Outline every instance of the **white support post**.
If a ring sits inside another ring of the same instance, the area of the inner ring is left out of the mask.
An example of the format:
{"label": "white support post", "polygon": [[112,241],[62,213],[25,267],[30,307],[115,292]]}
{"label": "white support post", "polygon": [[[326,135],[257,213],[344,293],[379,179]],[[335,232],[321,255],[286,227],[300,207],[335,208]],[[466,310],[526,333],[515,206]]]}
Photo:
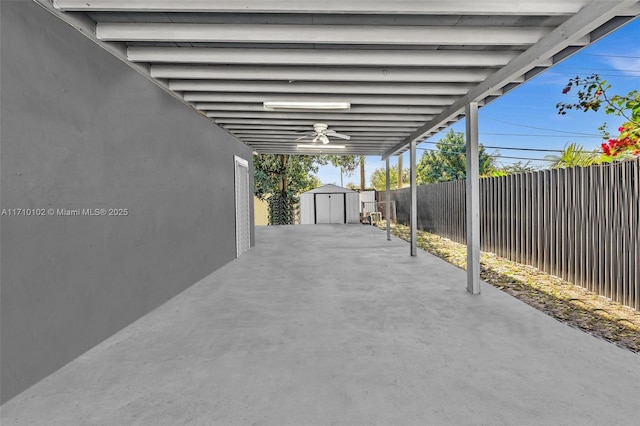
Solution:
{"label": "white support post", "polygon": [[466,117],[466,214],[467,264],[467,291],[473,294],[480,294],[480,220],[479,161],[478,120],[478,102],[470,102],[466,107],[465,113]]}
{"label": "white support post", "polygon": [[390,162],[389,157],[386,157],[386,183],[385,206],[386,229],[387,239],[389,241],[391,240],[390,235],[391,235],[390,230]]}
{"label": "white support post", "polygon": [[412,141],[410,145],[410,181],[411,203],[410,224],[411,256],[417,256],[417,224],[418,220],[417,207],[417,197],[416,174],[416,142]]}

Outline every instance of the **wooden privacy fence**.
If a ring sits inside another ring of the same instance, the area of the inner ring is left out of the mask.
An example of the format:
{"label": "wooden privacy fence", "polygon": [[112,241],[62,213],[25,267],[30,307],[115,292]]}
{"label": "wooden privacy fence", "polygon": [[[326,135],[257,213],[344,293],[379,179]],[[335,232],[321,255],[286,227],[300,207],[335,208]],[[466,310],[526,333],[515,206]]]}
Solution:
{"label": "wooden privacy fence", "polygon": [[[480,183],[481,203],[481,249],[521,263],[530,265],[640,311],[640,159],[605,165],[550,170],[493,178],[483,178]],[[465,181],[418,186],[418,228],[464,243],[466,239],[465,196]],[[398,221],[409,224],[410,200],[409,188],[391,192],[391,199],[396,201]]]}

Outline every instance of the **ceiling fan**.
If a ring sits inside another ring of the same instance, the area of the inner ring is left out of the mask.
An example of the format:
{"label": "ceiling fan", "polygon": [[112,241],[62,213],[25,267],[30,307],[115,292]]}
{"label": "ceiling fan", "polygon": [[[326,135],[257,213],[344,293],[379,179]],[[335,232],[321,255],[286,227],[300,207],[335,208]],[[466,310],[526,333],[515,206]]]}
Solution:
{"label": "ceiling fan", "polygon": [[295,140],[299,141],[304,139],[311,138],[313,143],[322,142],[324,145],[330,143],[329,136],[338,138],[346,140],[350,140],[350,136],[338,133],[333,130],[328,128],[328,124],[324,123],[316,123],[313,125],[314,131],[308,133]]}

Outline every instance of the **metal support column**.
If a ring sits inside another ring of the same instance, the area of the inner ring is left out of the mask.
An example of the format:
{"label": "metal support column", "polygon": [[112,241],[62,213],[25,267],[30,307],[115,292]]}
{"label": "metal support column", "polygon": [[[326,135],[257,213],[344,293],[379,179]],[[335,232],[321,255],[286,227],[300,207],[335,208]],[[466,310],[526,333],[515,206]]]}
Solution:
{"label": "metal support column", "polygon": [[403,171],[403,156],[401,153],[398,157],[398,163],[397,161],[398,170],[397,185],[397,189],[402,189],[403,187],[402,173]]}
{"label": "metal support column", "polygon": [[410,224],[410,234],[411,256],[417,256],[417,224],[418,220],[417,213],[417,197],[416,174],[416,142],[412,140],[410,147],[410,183],[411,201]]}
{"label": "metal support column", "polygon": [[480,294],[480,208],[479,173],[478,102],[472,102],[467,105],[465,110],[466,122],[466,226],[467,253],[467,291],[473,294]]}
{"label": "metal support column", "polygon": [[386,159],[386,181],[385,208],[386,228],[387,240],[391,241],[390,234],[391,236],[390,229],[390,171],[390,161],[388,156]]}

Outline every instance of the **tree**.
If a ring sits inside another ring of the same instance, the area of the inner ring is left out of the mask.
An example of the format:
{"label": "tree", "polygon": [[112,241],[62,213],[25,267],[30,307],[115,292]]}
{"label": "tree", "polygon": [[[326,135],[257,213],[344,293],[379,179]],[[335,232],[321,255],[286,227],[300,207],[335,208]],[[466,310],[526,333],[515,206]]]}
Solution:
{"label": "tree", "polygon": [[[376,190],[381,191],[386,190],[386,168],[380,168],[373,171],[371,178],[371,184]],[[396,165],[391,167],[390,168],[390,189],[398,189],[398,166]],[[402,181],[408,184],[409,180],[409,171],[405,169],[403,172]]]}
{"label": "tree", "polygon": [[256,154],[253,159],[254,167],[254,193],[259,199],[268,201],[269,211],[269,225],[293,224],[295,219],[295,205],[298,201],[298,194],[319,186],[320,182],[313,173],[317,173],[319,165],[326,164],[326,159],[322,156],[277,155],[271,154]]}
{"label": "tree", "polygon": [[538,170],[539,168],[531,164],[530,160],[526,162],[519,161],[513,164],[509,164],[502,166],[495,166],[495,168],[486,175],[492,177],[498,177],[505,176],[513,174],[519,174],[533,172]]}
{"label": "tree", "polygon": [[624,158],[630,154],[636,156],[640,155],[640,92],[636,89],[625,95],[609,95],[608,91],[612,86],[605,80],[601,80],[598,74],[593,74],[585,78],[578,76],[570,80],[562,91],[563,94],[568,94],[574,87],[578,89],[577,94],[578,102],[568,103],[561,102],[556,105],[559,114],[564,115],[570,110],[597,111],[604,105],[605,114],[622,117],[626,120],[618,129],[619,135],[613,139],[606,129],[606,123],[599,127],[606,141],[601,145],[602,151],[606,156],[613,158]]}
{"label": "tree", "polygon": [[[425,184],[457,180],[464,180],[466,177],[466,145],[463,133],[450,130],[443,139],[437,142],[435,150],[424,152],[417,166],[417,180],[418,184]],[[485,151],[484,147],[480,143],[479,150],[479,157],[480,175],[488,175],[494,168],[494,159]]]}
{"label": "tree", "polygon": [[323,184],[317,176],[313,174],[308,174],[308,178],[304,186],[300,190],[299,192],[305,192],[319,187],[323,185]]}
{"label": "tree", "polygon": [[326,161],[330,162],[333,166],[339,168],[341,173],[341,186],[344,186],[343,181],[343,174],[347,176],[351,176],[355,171],[358,166],[358,161],[355,156],[348,156],[330,155],[325,156]]}
{"label": "tree", "polygon": [[347,183],[346,187],[349,189],[354,190],[358,190],[359,188],[354,183],[350,182],[348,183]]}
{"label": "tree", "polygon": [[583,147],[575,143],[570,144],[565,146],[562,152],[558,155],[548,155],[544,157],[545,161],[549,162],[549,166],[552,168],[582,167],[586,167],[608,161],[602,154],[597,151],[588,151]]}

